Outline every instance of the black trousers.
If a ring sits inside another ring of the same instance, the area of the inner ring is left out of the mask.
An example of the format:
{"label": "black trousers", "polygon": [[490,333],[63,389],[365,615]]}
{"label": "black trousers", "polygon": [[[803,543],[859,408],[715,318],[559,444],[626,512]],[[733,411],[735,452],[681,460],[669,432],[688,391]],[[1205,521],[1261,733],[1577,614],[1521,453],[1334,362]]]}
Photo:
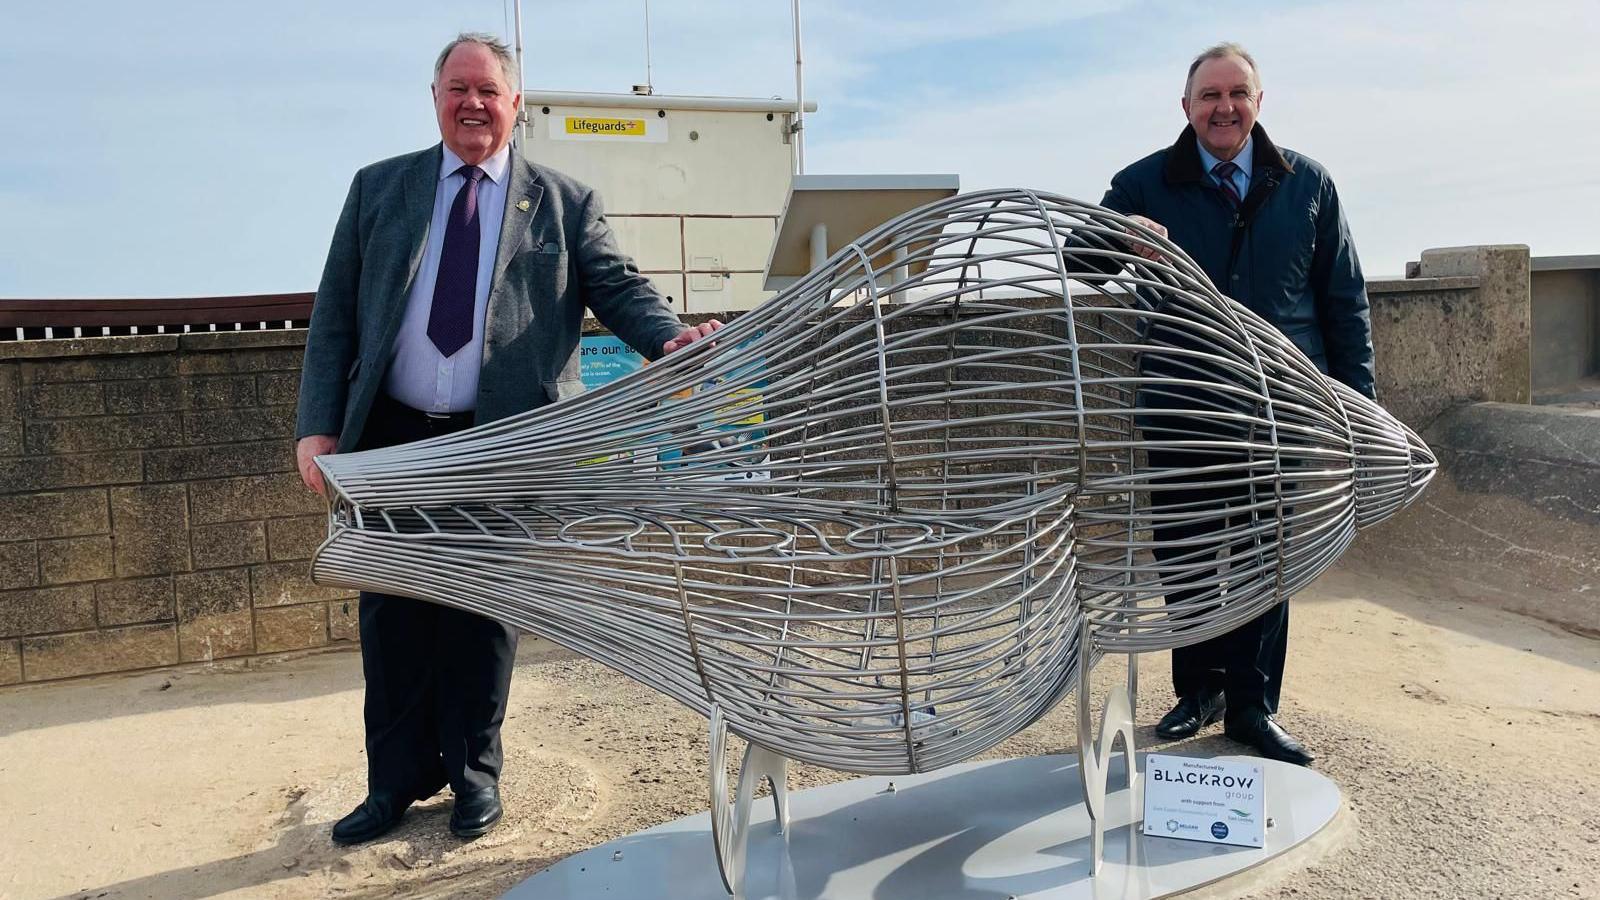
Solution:
{"label": "black trousers", "polygon": [[[1225,693],[1229,719],[1257,710],[1271,715],[1277,712],[1286,655],[1288,631],[1288,603],[1280,603],[1231,632],[1171,651],[1174,691],[1179,698],[1201,696],[1221,691]],[[1153,530],[1156,543],[1154,555],[1161,567],[1194,566],[1193,570],[1168,577],[1169,583],[1181,586],[1165,595],[1166,604],[1180,603],[1203,593],[1208,588],[1183,589],[1182,585],[1211,578],[1223,571],[1227,562],[1219,560],[1217,566],[1196,565],[1193,549],[1176,543],[1248,524],[1248,514],[1204,521],[1158,524]],[[1215,509],[1246,502],[1249,495],[1247,487],[1198,486],[1152,492],[1152,504],[1156,511]],[[1157,469],[1214,465],[1228,461],[1211,454],[1166,450],[1149,452],[1149,467]],[[1246,538],[1227,548],[1237,557],[1248,553],[1253,545]],[[1163,479],[1163,483],[1182,483],[1185,478]],[[1200,475],[1188,480],[1205,480],[1216,475]]]}
{"label": "black trousers", "polygon": [[[448,783],[457,794],[497,784],[503,761],[500,732],[506,711],[518,633],[509,626],[478,615],[403,596],[364,592],[360,594],[359,625],[365,684],[364,714],[369,793],[404,800],[426,799]],[[358,449],[371,449],[413,441],[470,426],[470,420],[433,420],[380,395]]]}

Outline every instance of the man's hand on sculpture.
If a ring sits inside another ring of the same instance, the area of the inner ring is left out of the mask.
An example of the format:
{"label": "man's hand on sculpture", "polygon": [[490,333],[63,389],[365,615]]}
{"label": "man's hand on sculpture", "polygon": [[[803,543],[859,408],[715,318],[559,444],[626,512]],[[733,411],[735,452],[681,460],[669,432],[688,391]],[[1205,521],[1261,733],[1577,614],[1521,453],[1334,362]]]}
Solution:
{"label": "man's hand on sculpture", "polygon": [[712,319],[697,326],[692,326],[679,333],[677,336],[663,344],[663,355],[669,354],[703,338],[707,337],[717,330],[723,327],[723,323],[716,319]]}
{"label": "man's hand on sculpture", "polygon": [[296,460],[298,470],[306,486],[320,495],[325,495],[325,487],[321,470],[315,465],[314,457],[333,453],[337,446],[337,437],[332,435],[309,435],[296,442]]}
{"label": "man's hand on sculpture", "polygon": [[[1168,238],[1168,232],[1165,226],[1147,217],[1140,215],[1131,215],[1127,217],[1132,221],[1148,229],[1164,239]],[[1164,255],[1154,248],[1142,242],[1136,242],[1131,245],[1131,249],[1137,254],[1154,262],[1166,262]]]}

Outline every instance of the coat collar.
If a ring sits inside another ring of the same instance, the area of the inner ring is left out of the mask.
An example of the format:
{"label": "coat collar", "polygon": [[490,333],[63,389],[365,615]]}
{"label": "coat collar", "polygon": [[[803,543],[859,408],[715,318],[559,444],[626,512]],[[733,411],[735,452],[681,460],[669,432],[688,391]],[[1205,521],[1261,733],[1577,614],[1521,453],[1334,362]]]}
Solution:
{"label": "coat collar", "polygon": [[430,223],[442,157],[442,143],[412,155],[401,178],[401,201],[403,205],[403,234],[400,245],[406,254],[405,268],[394,273],[393,289],[381,291],[379,295],[385,298],[385,316],[382,332],[381,346],[391,349],[401,323],[411,290],[424,255],[427,231]]}
{"label": "coat collar", "polygon": [[[1206,174],[1200,158],[1196,134],[1192,126],[1186,126],[1167,154],[1163,172],[1165,180],[1170,184],[1202,182]],[[1258,122],[1252,129],[1254,169],[1271,168],[1280,170],[1286,174],[1294,171],[1292,166],[1272,142]]]}
{"label": "coat collar", "polygon": [[491,285],[498,285],[509,262],[521,249],[530,234],[529,223],[538,211],[544,191],[539,170],[525,158],[519,145],[514,142],[511,146],[510,172],[505,210]]}
{"label": "coat collar", "polygon": [[405,211],[407,246],[414,251],[412,263],[419,261],[420,257],[415,251],[419,250],[430,220],[442,157],[442,144],[437,144],[432,147],[415,155],[406,170],[402,180]]}

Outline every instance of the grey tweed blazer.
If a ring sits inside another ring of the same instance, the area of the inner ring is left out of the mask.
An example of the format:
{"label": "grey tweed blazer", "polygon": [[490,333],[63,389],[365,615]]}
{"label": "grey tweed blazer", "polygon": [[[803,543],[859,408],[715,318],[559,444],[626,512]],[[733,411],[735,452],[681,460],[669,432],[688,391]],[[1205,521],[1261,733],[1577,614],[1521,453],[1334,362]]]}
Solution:
{"label": "grey tweed blazer", "polygon": [[[660,356],[663,344],[683,329],[667,302],[619,248],[602,212],[601,200],[591,188],[556,171],[525,161],[513,146],[507,202],[487,307],[477,403],[478,423],[500,419],[581,392],[578,347],[585,307],[594,311],[600,322],[650,360]],[[312,312],[299,397],[296,438],[317,434],[338,435],[340,452],[357,445],[387,369],[410,288],[423,256],[442,155],[440,144],[427,149],[372,164],[357,172],[337,224]]]}

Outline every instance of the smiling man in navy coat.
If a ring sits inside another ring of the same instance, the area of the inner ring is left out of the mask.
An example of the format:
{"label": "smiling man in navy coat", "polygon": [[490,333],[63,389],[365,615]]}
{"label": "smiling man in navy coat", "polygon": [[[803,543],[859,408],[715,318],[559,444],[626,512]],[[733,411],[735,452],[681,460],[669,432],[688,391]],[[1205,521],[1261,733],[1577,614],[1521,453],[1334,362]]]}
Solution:
{"label": "smiling man in navy coat", "polygon": [[[1373,350],[1364,280],[1332,179],[1318,162],[1274,144],[1256,121],[1263,99],[1260,74],[1253,57],[1237,44],[1224,43],[1205,50],[1191,64],[1181,104],[1189,123],[1173,145],[1130,165],[1115,176],[1101,204],[1136,219],[1182,248],[1222,291],[1283,331],[1322,371],[1368,397],[1374,396]],[[1268,757],[1304,765],[1314,757],[1275,721],[1286,655],[1288,605],[1280,604],[1234,632],[1173,651],[1172,664],[1177,704],[1156,726],[1160,737],[1183,738],[1225,715],[1225,732]],[[1225,522],[1156,527],[1157,561],[1180,565],[1186,551],[1181,543]],[[1155,503],[1174,505],[1235,502],[1225,489],[1198,488],[1155,493]],[[1151,468],[1188,468],[1217,462],[1183,450],[1150,451]],[[1171,591],[1166,602],[1180,602],[1192,594]],[[1154,258],[1156,251],[1140,245],[1137,252]],[[1203,581],[1207,573],[1194,571],[1189,577]]]}
{"label": "smiling man in navy coat", "polygon": [[[298,407],[296,460],[307,487],[324,492],[316,455],[410,442],[526,411],[582,391],[577,349],[585,309],[647,358],[659,358],[717,329],[719,322],[685,329],[653,286],[619,250],[592,189],[520,157],[510,143],[521,101],[514,56],[491,35],[462,34],[439,54],[431,87],[442,144],[365,167],[357,173],[338,221],[312,313]],[[517,639],[514,629],[487,618],[405,597],[363,592],[359,615],[364,674],[368,796],[333,828],[333,840],[346,845],[375,839],[398,824],[408,806],[450,785],[455,797],[449,828],[464,839],[487,832],[503,815],[498,786],[503,757],[500,739]]]}

